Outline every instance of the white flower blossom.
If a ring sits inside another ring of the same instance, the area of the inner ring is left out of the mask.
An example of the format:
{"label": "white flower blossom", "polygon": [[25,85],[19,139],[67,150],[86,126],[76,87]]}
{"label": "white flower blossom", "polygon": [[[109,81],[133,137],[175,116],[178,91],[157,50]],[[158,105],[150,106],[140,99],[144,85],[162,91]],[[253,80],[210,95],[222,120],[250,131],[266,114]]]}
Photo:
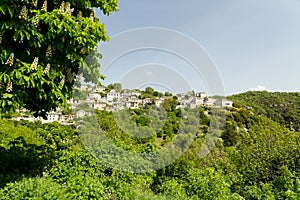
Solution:
{"label": "white flower blossom", "polygon": [[94,14],[93,10],[90,14],[89,18],[93,23],[94,19]]}
{"label": "white flower blossom", "polygon": [[42,9],[43,10],[46,12],[47,12],[47,0],[45,0],[43,4]]}
{"label": "white flower blossom", "polygon": [[82,16],[82,12],[80,10],[77,15],[77,18],[81,18]]}
{"label": "white flower blossom", "polygon": [[63,0],[62,2],[59,9],[58,13],[60,14],[64,14],[65,12],[65,3]]}
{"label": "white flower blossom", "polygon": [[65,83],[65,78],[64,76],[60,82],[61,87],[63,87]]}
{"label": "white flower blossom", "polygon": [[5,64],[11,66],[14,64],[14,53],[11,53],[8,59]]}
{"label": "white flower blossom", "polygon": [[36,70],[38,65],[38,57],[35,57],[33,63],[31,65],[30,69],[32,70]]}
{"label": "white flower blossom", "polygon": [[37,7],[38,3],[38,0],[33,0],[32,3],[33,6],[36,7]]}
{"label": "white flower blossom", "polygon": [[34,16],[34,25],[37,29],[39,21],[38,20],[38,16],[36,16],[38,15]]}
{"label": "white flower blossom", "polygon": [[65,13],[67,16],[71,16],[71,5],[68,1],[65,5]]}
{"label": "white flower blossom", "polygon": [[48,74],[50,70],[51,65],[49,63],[45,66],[47,67],[44,69],[44,74]]}
{"label": "white flower blossom", "polygon": [[13,85],[11,81],[9,81],[6,88],[6,92],[10,92],[9,93],[13,91]]}
{"label": "white flower blossom", "polygon": [[52,49],[50,44],[47,48],[46,53],[46,57],[52,57]]}
{"label": "white flower blossom", "polygon": [[25,5],[22,7],[20,14],[19,15],[20,20],[21,19],[27,19],[28,14],[28,10]]}

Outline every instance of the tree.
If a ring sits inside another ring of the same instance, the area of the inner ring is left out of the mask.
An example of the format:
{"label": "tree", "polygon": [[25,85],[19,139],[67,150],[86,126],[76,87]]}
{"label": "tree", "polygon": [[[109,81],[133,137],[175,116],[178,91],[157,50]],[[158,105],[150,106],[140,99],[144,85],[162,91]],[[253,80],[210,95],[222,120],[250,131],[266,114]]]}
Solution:
{"label": "tree", "polygon": [[120,83],[112,83],[108,85],[107,84],[106,91],[107,92],[109,92],[114,89],[115,91],[120,92],[122,91],[122,84]]}
{"label": "tree", "polygon": [[213,168],[208,168],[201,170],[197,169],[193,169],[188,172],[187,178],[189,185],[187,189],[187,193],[190,195],[197,195],[199,198],[204,199],[243,199],[240,195],[231,192],[230,187],[232,183],[232,181],[221,172],[223,171],[218,171]]}
{"label": "tree", "polygon": [[153,95],[156,97],[162,97],[163,95],[163,93],[156,91],[154,91]]}
{"label": "tree", "polygon": [[0,6],[0,97],[0,113],[4,113],[15,110],[18,108],[25,108],[35,113],[35,116],[41,116],[45,117],[47,112],[60,106],[66,106],[66,99],[71,98],[75,78],[79,78],[82,74],[86,81],[99,82],[99,78],[103,78],[100,74],[98,69],[99,65],[96,61],[99,56],[95,49],[99,41],[106,41],[109,39],[106,33],[104,24],[100,23],[98,18],[94,17],[94,12],[92,8],[99,8],[106,15],[118,10],[117,4],[117,0],[89,0],[85,1],[71,0],[67,2],[60,0],[49,1],[33,0],[14,1],[12,0],[5,0]]}
{"label": "tree", "polygon": [[239,135],[238,154],[232,154],[232,159],[239,168],[239,173],[243,175],[246,184],[251,185],[261,182],[273,182],[282,167],[286,166],[290,170],[299,171],[300,167],[299,162],[299,149],[300,137],[299,133],[290,131],[279,124],[265,117],[260,117],[259,121],[255,125],[251,126],[249,130],[242,135]]}
{"label": "tree", "polygon": [[145,89],[145,93],[153,95],[154,93],[154,89],[150,87],[146,87]]}
{"label": "tree", "polygon": [[172,96],[172,93],[171,93],[167,91],[166,91],[164,95],[167,96]]}
{"label": "tree", "polygon": [[120,83],[116,83],[115,82],[114,87],[117,92],[121,92],[122,90],[122,84]]}

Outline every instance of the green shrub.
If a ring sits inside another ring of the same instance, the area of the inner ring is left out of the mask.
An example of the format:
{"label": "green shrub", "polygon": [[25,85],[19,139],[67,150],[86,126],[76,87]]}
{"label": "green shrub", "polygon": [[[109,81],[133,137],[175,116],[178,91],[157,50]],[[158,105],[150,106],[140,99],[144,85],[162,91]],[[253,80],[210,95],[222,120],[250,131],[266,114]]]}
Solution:
{"label": "green shrub", "polygon": [[5,188],[1,190],[0,191],[0,199],[3,200],[15,200],[24,199],[39,200],[43,199],[44,200],[56,200],[73,199],[73,196],[68,192],[67,188],[65,188],[59,184],[55,182],[54,181],[53,179],[49,177],[45,178],[35,177],[37,178],[25,178],[20,181],[12,183],[7,184]]}

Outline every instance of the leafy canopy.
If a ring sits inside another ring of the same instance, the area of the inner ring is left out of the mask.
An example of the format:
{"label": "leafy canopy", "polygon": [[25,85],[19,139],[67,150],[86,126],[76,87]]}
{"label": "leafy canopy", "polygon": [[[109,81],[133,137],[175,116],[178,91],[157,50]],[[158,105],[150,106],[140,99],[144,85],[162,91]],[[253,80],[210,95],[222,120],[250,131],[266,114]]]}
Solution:
{"label": "leafy canopy", "polygon": [[[99,41],[107,41],[108,37],[105,30],[105,26],[94,15],[93,7],[98,8],[106,15],[118,10],[117,0],[70,0],[65,2],[61,0],[55,0],[51,1],[43,0],[3,0],[0,6],[0,113],[6,113],[21,108],[25,108],[35,113],[35,116],[45,116],[46,112],[61,106],[66,106],[66,99],[71,97],[76,75],[78,79],[83,75],[87,81],[98,83],[101,76],[98,69],[99,65],[96,61],[99,55],[94,51]],[[79,70],[80,77],[77,75]],[[87,63],[83,64],[86,59]]]}

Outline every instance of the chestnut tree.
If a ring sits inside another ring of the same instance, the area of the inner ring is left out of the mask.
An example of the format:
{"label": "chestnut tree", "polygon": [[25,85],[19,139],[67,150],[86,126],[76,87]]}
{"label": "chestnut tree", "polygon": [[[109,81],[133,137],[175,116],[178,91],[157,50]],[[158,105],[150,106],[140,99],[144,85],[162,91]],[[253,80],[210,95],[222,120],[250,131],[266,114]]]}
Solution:
{"label": "chestnut tree", "polygon": [[75,81],[83,75],[89,81],[96,83],[102,78],[98,68],[97,56],[98,56],[96,49],[99,41],[107,41],[109,38],[106,33],[104,24],[95,16],[94,8],[99,8],[105,16],[113,12],[118,10],[117,0],[70,0],[66,1],[58,0],[1,0],[0,7],[0,113],[5,113],[13,111],[19,108],[25,108],[30,111],[34,112],[34,116],[41,116],[45,117],[47,112],[56,108],[66,106],[66,100],[71,97]]}

